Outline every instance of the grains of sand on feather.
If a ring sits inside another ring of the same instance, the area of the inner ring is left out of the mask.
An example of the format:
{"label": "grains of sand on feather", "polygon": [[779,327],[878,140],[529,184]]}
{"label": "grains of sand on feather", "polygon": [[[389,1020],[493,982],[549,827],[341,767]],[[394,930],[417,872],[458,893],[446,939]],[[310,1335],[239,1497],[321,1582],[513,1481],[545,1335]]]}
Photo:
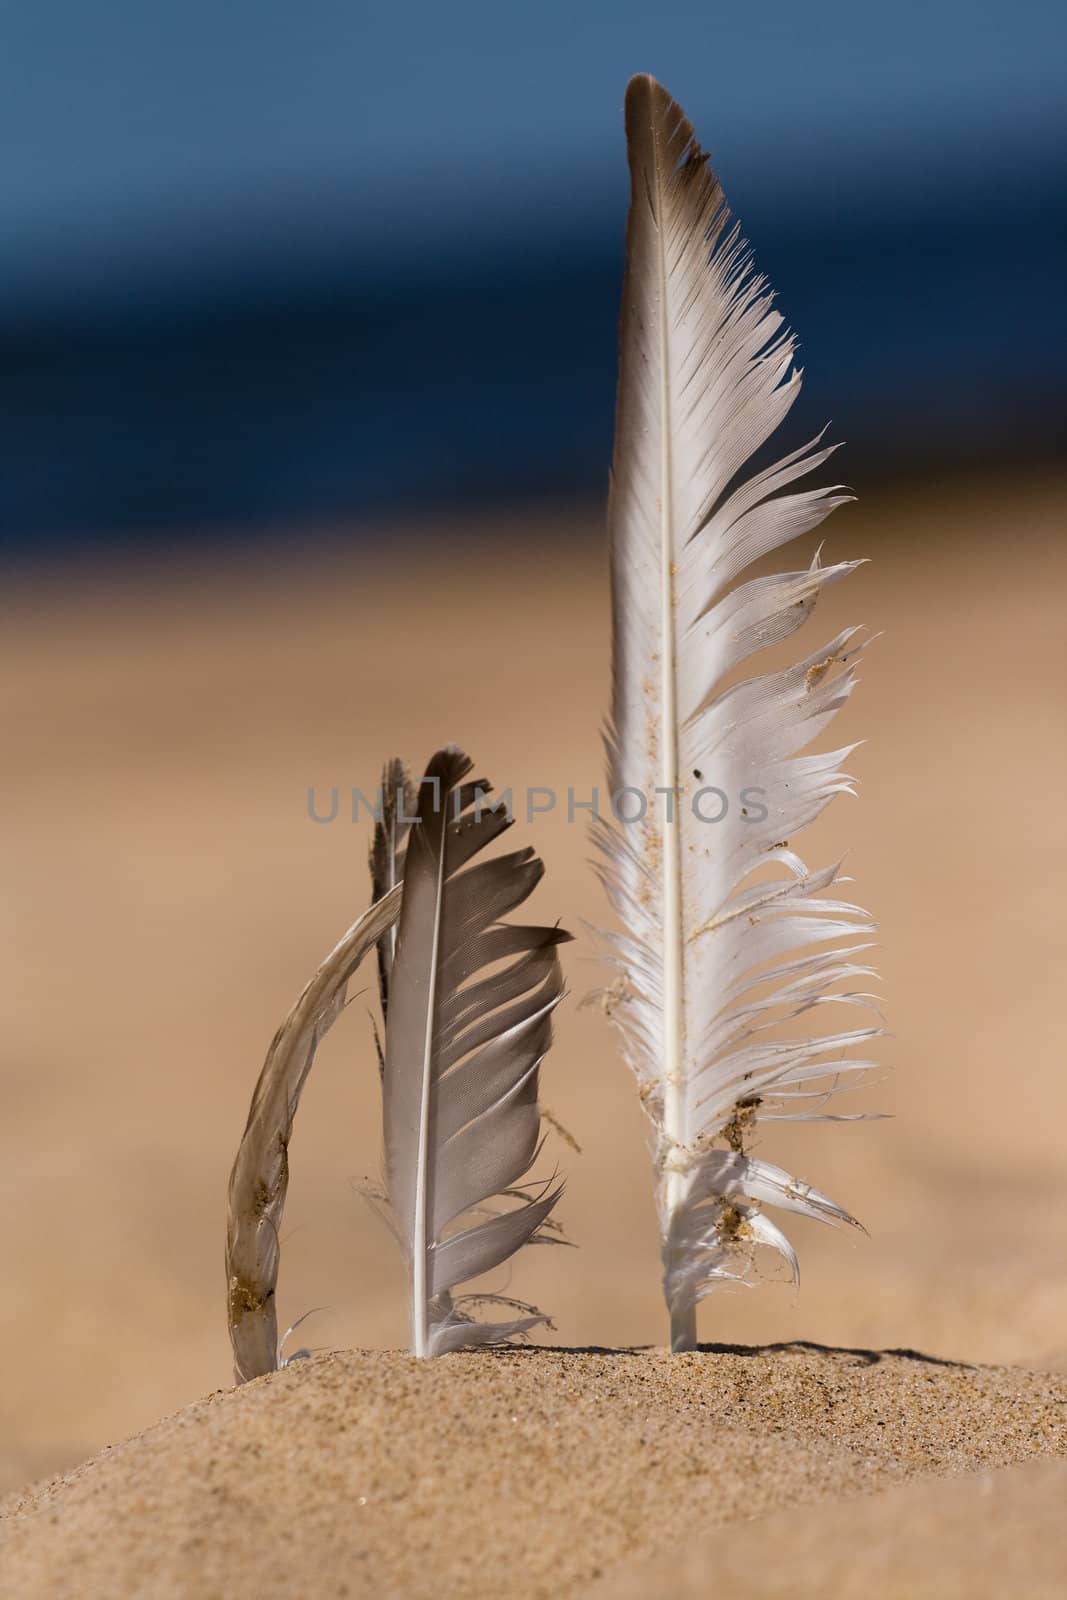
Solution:
{"label": "grains of sand on feather", "polygon": [[423,1363],[389,1352],[325,1356],[196,1404],[16,1504],[0,1526],[0,1589],[24,1597],[152,1595],[153,1600],[291,1596],[532,1597],[578,1596],[593,1580],[718,1524],[802,1502],[855,1495],[926,1473],[959,1473],[1067,1451],[1067,1376],[972,1368],[904,1356],[871,1357],[797,1347],[754,1353],[578,1353],[544,1350],[457,1356]]}

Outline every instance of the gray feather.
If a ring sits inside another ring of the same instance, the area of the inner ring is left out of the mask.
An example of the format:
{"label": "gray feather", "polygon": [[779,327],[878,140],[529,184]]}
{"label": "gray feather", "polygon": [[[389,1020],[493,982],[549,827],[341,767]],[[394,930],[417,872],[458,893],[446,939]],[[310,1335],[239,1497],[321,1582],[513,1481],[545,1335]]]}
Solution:
{"label": "gray feather", "polygon": [[[557,946],[569,937],[561,929],[503,925],[497,920],[523,903],[544,871],[530,848],[470,864],[509,824],[504,814],[479,805],[489,786],[467,779],[473,765],[465,754],[450,746],[434,755],[420,790],[417,820],[406,842],[402,907],[390,979],[383,1085],[386,1173],[389,1198],[407,1258],[411,1288],[412,1350],[421,1357],[468,1345],[503,1342],[537,1324],[538,1316],[495,1325],[467,1317],[450,1290],[496,1267],[538,1236],[562,1189],[555,1182],[534,1191],[519,1187],[540,1148],[539,1065],[551,1042],[551,1016],[563,993]],[[467,1215],[497,1195],[522,1202],[480,1221]]]}

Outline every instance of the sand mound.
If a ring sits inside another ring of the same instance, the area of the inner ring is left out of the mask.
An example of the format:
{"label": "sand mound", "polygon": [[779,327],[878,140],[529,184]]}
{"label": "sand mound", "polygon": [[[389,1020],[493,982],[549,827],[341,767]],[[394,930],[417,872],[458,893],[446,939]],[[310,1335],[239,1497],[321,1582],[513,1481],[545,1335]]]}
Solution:
{"label": "sand mound", "polygon": [[[792,1347],[671,1357],[663,1352],[522,1351],[419,1363],[391,1353],[345,1353],[311,1360],[244,1388],[211,1396],[12,1505],[0,1526],[2,1592],[23,1597],[220,1597],[265,1596],[555,1597],[585,1594],[685,1594],[706,1554],[708,1530],[808,1502],[829,1501],[820,1524],[862,1549],[894,1528],[876,1502],[841,1509],[840,1501],[926,1474],[959,1474],[1067,1452],[1067,1377],[999,1368],[966,1368],[917,1356]],[[783,1548],[748,1529],[712,1540],[769,1580]],[[972,1503],[969,1490],[944,1513],[956,1529]],[[800,1525],[787,1515],[766,1524],[786,1531]]]}

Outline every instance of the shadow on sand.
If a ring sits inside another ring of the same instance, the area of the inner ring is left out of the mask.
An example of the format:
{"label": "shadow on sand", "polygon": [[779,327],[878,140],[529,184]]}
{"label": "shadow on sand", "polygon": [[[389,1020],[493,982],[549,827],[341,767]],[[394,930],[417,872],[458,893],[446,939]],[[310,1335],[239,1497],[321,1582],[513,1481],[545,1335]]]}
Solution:
{"label": "shadow on sand", "polygon": [[[852,1347],[837,1347],[804,1340],[758,1345],[746,1345],[719,1343],[701,1343],[693,1354],[710,1355],[728,1355],[757,1359],[761,1357],[785,1354],[802,1354],[830,1359],[846,1357],[852,1365],[871,1367],[888,1360],[902,1360],[959,1370],[977,1370],[975,1364],[938,1357],[908,1348],[893,1348],[879,1351]],[[587,1355],[605,1357],[623,1357],[666,1352],[664,1347],[651,1345],[622,1347],[532,1345],[512,1347],[506,1354],[550,1356]]]}

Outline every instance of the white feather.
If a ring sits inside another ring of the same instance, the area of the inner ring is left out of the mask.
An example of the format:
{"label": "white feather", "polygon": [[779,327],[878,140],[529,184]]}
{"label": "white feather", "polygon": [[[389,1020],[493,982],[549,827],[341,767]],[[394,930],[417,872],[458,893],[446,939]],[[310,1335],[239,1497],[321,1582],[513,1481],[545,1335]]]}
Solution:
{"label": "white feather", "polygon": [[[775,1031],[833,997],[857,1006],[870,1001],[851,986],[870,972],[853,960],[873,928],[865,913],[827,893],[838,878],[838,865],[811,873],[787,843],[851,783],[843,768],[850,750],[802,756],[851,693],[862,640],[850,628],[791,667],[737,680],[737,670],[752,654],[787,638],[808,619],[820,592],[860,564],[847,562],[738,581],[752,562],[814,527],[851,496],[841,488],[786,489],[833,454],[818,440],[741,481],[738,476],[788,413],[800,386],[793,341],[727,210],[719,185],[680,108],[654,79],[638,76],[628,86],[626,116],[632,183],[610,519],[614,626],[613,707],[607,738],[611,792],[632,791],[647,803],[641,820],[598,826],[604,878],[625,931],[608,937],[614,966],[624,974],[613,1011],[654,1123],[666,1290],[675,1349],[693,1347],[696,1303],[716,1283],[736,1280],[755,1243],[777,1249],[796,1273],[793,1248],[759,1209],[765,1203],[823,1221],[852,1222],[843,1208],[741,1150],[753,1122],[819,1081],[822,1095],[871,1063],[841,1057],[879,1032],[876,1026],[785,1040]],[[726,797],[727,811],[718,823],[699,819],[722,804],[696,792],[711,785]],[[844,939],[848,947],[795,954],[800,947]]]}

